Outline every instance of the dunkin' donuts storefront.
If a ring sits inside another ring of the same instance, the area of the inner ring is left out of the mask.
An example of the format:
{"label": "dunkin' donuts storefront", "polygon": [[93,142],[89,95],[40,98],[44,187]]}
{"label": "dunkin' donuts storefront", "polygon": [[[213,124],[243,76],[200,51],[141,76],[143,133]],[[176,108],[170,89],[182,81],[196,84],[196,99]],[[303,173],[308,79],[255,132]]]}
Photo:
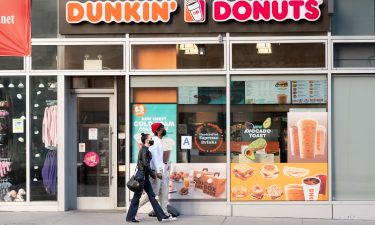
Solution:
{"label": "dunkin' donuts storefront", "polygon": [[[168,133],[163,139],[164,159],[171,163],[169,178],[169,202],[185,214],[271,217],[333,218],[335,206],[332,181],[332,99],[333,43],[330,31],[333,2],[326,0],[243,0],[227,1],[223,0],[77,1],[54,0],[45,5],[33,3],[33,24],[32,55],[22,59],[0,58],[0,94],[13,103],[0,108],[9,112],[5,123],[11,128],[3,145],[0,137],[0,146],[7,146],[7,151],[1,157],[1,163],[11,163],[12,170],[0,176],[0,210],[43,210],[48,211],[81,209],[122,210],[129,206],[132,195],[124,186],[134,172],[142,133],[151,133],[150,125],[155,122],[164,123]],[[335,218],[346,217],[345,204],[341,204]],[[57,17],[53,20],[42,19],[43,9],[53,14]],[[24,189],[23,201],[11,195]],[[140,212],[148,212],[151,206],[144,206]],[[51,177],[46,171],[55,171]],[[18,120],[24,115],[26,119]]]}

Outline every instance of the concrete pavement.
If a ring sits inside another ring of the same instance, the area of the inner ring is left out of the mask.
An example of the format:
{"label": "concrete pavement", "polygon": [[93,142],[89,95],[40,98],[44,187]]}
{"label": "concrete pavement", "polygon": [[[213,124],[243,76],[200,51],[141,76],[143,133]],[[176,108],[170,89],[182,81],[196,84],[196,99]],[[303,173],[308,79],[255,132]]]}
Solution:
{"label": "concrete pavement", "polygon": [[[126,224],[124,212],[116,211],[101,212],[91,211],[70,211],[68,212],[0,212],[0,225],[122,225]],[[327,220],[307,219],[303,219],[257,218],[237,217],[211,216],[180,216],[177,221],[169,222],[166,224],[181,225],[201,225],[205,224],[214,225],[290,225],[375,225],[375,221],[351,220]],[[145,225],[152,224],[159,224],[155,218],[150,218],[145,214],[140,215],[141,223],[139,223]]]}

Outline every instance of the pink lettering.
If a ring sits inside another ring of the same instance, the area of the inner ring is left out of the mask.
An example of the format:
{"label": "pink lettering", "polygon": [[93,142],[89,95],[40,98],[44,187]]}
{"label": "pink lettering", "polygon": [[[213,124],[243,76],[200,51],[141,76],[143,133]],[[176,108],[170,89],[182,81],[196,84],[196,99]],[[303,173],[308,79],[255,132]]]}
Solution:
{"label": "pink lettering", "polygon": [[231,6],[227,3],[229,2],[223,1],[214,1],[213,4],[213,17],[215,21],[226,21],[230,19],[231,13]]}
{"label": "pink lettering", "polygon": [[307,12],[305,14],[306,19],[310,21],[315,21],[320,18],[321,12],[319,9],[319,2],[318,4],[317,0],[308,0],[305,5]]}
{"label": "pink lettering", "polygon": [[253,17],[255,21],[257,21],[261,19],[261,15],[263,19],[268,21],[269,19],[270,21],[271,13],[270,6],[270,2],[268,1],[258,2],[260,1],[255,1],[253,4]]}
{"label": "pink lettering", "polygon": [[299,20],[301,15],[301,6],[305,5],[303,0],[294,0],[289,2],[289,5],[293,7],[293,16],[295,20]]}
{"label": "pink lettering", "polygon": [[[278,2],[280,1],[273,1],[272,4],[272,13],[275,20],[280,21],[284,21],[288,14],[288,2],[286,1]],[[280,10],[280,4],[281,6],[281,13]]]}
{"label": "pink lettering", "polygon": [[242,1],[237,1],[233,6],[233,12],[232,12],[234,17],[239,21],[245,21],[251,16],[252,10],[251,5],[246,1],[240,0]]}

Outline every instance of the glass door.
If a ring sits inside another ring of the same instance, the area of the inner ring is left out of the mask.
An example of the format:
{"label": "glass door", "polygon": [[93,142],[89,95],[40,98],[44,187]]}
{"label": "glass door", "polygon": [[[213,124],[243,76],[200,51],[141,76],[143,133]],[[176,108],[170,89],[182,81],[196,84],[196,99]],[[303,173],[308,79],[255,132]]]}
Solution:
{"label": "glass door", "polygon": [[115,110],[114,102],[112,96],[98,95],[77,95],[76,99],[77,123],[77,155],[77,209],[112,209],[116,207],[115,196],[115,186],[114,181],[116,172],[115,161],[115,146],[116,142],[112,140],[113,129],[116,124],[113,114]]}

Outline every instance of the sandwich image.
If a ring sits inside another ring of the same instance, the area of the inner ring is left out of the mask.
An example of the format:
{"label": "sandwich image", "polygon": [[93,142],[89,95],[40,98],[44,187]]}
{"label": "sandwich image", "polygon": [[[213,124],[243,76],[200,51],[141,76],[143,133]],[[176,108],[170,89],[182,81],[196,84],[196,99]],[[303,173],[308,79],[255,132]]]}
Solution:
{"label": "sandwich image", "polygon": [[259,138],[249,144],[248,149],[251,151],[255,151],[264,150],[266,148],[267,144],[266,140],[263,138]]}
{"label": "sandwich image", "polygon": [[242,180],[245,180],[249,178],[253,175],[254,171],[253,167],[250,166],[246,164],[239,164],[235,165],[232,171],[232,172],[234,175],[235,176]]}
{"label": "sandwich image", "polygon": [[283,194],[283,191],[281,187],[277,185],[272,185],[267,188],[267,194],[270,198],[272,200],[276,200],[280,198]]}
{"label": "sandwich image", "polygon": [[231,193],[232,197],[237,198],[243,198],[248,196],[248,191],[246,187],[242,186],[235,186],[234,188],[233,186]]}
{"label": "sandwich image", "polygon": [[300,178],[304,177],[308,175],[310,171],[308,169],[293,167],[284,166],[283,172],[287,177],[294,178]]}
{"label": "sandwich image", "polygon": [[264,196],[264,190],[262,186],[260,185],[254,185],[251,190],[250,196],[254,199],[257,200],[261,200]]}
{"label": "sandwich image", "polygon": [[279,173],[278,167],[276,165],[270,164],[267,164],[263,165],[261,170],[260,173],[263,178],[268,179],[276,179],[278,177]]}

